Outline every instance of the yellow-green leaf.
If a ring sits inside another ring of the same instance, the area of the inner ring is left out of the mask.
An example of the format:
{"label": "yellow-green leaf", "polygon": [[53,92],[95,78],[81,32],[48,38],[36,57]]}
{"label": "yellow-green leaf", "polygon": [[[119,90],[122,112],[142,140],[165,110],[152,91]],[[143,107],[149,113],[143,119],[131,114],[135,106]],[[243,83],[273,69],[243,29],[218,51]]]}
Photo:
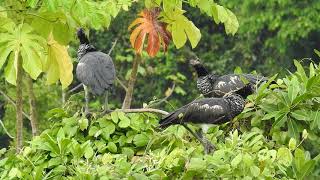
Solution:
{"label": "yellow-green leaf", "polygon": [[195,48],[200,40],[201,36],[200,30],[194,25],[192,21],[188,20],[182,13],[186,12],[180,9],[176,9],[169,12],[165,12],[166,15],[164,15],[163,21],[167,23],[168,23],[168,29],[172,34],[172,38],[174,43],[178,49],[185,45],[185,44],[188,38],[190,42],[193,49],[194,48]]}
{"label": "yellow-green leaf", "polygon": [[11,53],[8,60],[8,63],[5,69],[5,77],[6,81],[13,85],[16,85],[16,66],[13,64],[17,64],[15,63],[14,54],[16,53]]}
{"label": "yellow-green leaf", "polygon": [[176,23],[172,25],[172,35],[173,41],[176,46],[177,49],[181,48],[186,43],[187,39],[187,37],[184,31],[178,23]]}
{"label": "yellow-green leaf", "polygon": [[52,34],[49,36],[48,47],[48,52],[47,63],[45,68],[47,72],[47,84],[51,84],[56,82],[59,78],[63,89],[67,87],[72,82],[73,76],[72,72],[73,68],[72,62],[70,57],[67,51],[67,47],[62,45],[61,45],[53,39]]}

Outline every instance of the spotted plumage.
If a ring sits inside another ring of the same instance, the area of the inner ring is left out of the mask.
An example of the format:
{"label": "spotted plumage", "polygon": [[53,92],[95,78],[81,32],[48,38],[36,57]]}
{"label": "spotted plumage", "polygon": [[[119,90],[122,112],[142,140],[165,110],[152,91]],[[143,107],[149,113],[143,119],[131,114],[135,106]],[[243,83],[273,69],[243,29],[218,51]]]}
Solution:
{"label": "spotted plumage", "polygon": [[167,116],[162,119],[159,123],[161,128],[165,128],[171,125],[176,124],[190,123],[201,124],[221,124],[229,121],[242,112],[244,108],[245,102],[243,98],[239,95],[235,94],[229,94],[224,97],[220,98],[206,98],[194,101],[186,105],[171,113]]}
{"label": "spotted plumage", "polygon": [[[262,76],[250,74],[230,74],[221,76],[210,74],[204,66],[197,60],[191,60],[190,63],[196,71],[198,76],[197,83],[197,87],[200,92],[206,97],[222,97],[227,93],[234,92],[239,94],[244,98],[249,95],[255,92],[256,87],[263,82],[268,81],[268,78]],[[244,83],[243,79],[246,79],[248,81],[248,85]],[[245,91],[240,89],[245,88]],[[242,92],[240,93],[237,92]]]}

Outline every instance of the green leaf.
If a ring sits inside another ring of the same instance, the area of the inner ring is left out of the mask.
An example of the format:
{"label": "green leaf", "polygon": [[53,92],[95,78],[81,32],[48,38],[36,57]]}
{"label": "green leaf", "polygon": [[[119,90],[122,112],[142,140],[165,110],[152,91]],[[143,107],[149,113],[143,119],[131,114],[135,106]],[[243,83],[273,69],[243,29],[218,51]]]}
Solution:
{"label": "green leaf", "polygon": [[[180,9],[176,9],[168,12],[165,12],[164,18],[163,20],[169,24],[168,30],[170,30],[172,34],[172,38],[174,43],[178,49],[182,47],[186,43],[187,39],[188,38],[191,44],[192,48],[195,48],[200,40],[201,36],[200,30],[194,25],[192,21],[188,20],[182,13],[186,12]],[[166,17],[170,17],[170,19],[166,19]]]}
{"label": "green leaf", "polygon": [[260,169],[256,166],[251,166],[250,169],[251,174],[255,177],[258,177],[260,174]]}
{"label": "green leaf", "polygon": [[33,8],[36,7],[36,6],[39,1],[40,0],[27,0],[27,4],[31,7]]}
{"label": "green leaf", "polygon": [[22,176],[21,171],[17,168],[12,168],[9,173],[9,178],[12,179],[16,177],[21,178],[22,178]]}
{"label": "green leaf", "polygon": [[95,135],[99,130],[99,128],[95,126],[90,126],[89,132],[89,136],[95,136]]}
{"label": "green leaf", "polygon": [[294,150],[296,147],[296,140],[294,138],[290,138],[289,145],[288,146],[290,150]]}
{"label": "green leaf", "polygon": [[231,162],[231,166],[233,167],[237,167],[237,166],[242,160],[242,154],[241,153],[237,155]]}
{"label": "green leaf", "polygon": [[316,161],[315,160],[311,160],[309,161],[306,163],[305,163],[300,172],[298,177],[299,179],[303,179],[307,176],[313,171],[316,164]]}
{"label": "green leaf", "polygon": [[55,23],[53,27],[53,34],[54,38],[59,44],[64,45],[68,45],[71,39],[69,38],[72,37],[68,24],[63,23],[59,22],[57,23]]}
{"label": "green leaf", "polygon": [[288,119],[287,114],[283,115],[279,118],[277,119],[276,120],[273,124],[274,129],[275,128],[278,128],[283,127],[283,126]]}
{"label": "green leaf", "polygon": [[84,131],[84,130],[88,128],[88,119],[84,118],[80,119],[78,123],[79,123],[80,130]]}
{"label": "green leaf", "polygon": [[293,158],[291,153],[289,149],[287,148],[282,147],[278,149],[277,154],[277,158],[279,162],[280,163],[287,166],[290,166]]}
{"label": "green leaf", "polygon": [[309,78],[310,78],[316,75],[315,68],[314,69],[314,64],[312,63],[310,63],[309,68]]}
{"label": "green leaf", "polygon": [[94,152],[91,146],[89,145],[88,145],[85,150],[85,154],[84,155],[86,159],[87,159],[91,158],[94,154]]}
{"label": "green leaf", "polygon": [[143,134],[138,134],[134,136],[133,143],[138,147],[142,147],[147,145],[149,141],[149,137],[147,135]]}
{"label": "green leaf", "polygon": [[183,47],[187,40],[187,36],[184,31],[178,23],[176,23],[172,25],[172,29],[171,27],[173,41],[176,46],[177,49],[181,48],[182,47]]}
{"label": "green leaf", "polygon": [[[21,24],[15,27],[8,27],[7,32],[0,34],[0,42],[1,46],[6,48],[5,50],[0,52],[0,65],[5,62],[9,54],[13,54],[17,55],[17,53],[21,55],[20,58],[22,58],[22,65],[24,70],[34,79],[38,77],[42,71],[42,65],[43,53],[45,44],[45,40],[40,36],[36,35],[33,30],[32,27],[27,24]],[[6,79],[11,84],[15,85],[16,75],[16,62],[14,62],[14,57],[10,56],[8,66],[5,71]]]}
{"label": "green leaf", "polygon": [[297,123],[292,119],[289,119],[288,124],[288,135],[293,138],[298,139],[299,139],[299,132]]}
{"label": "green leaf", "polygon": [[222,6],[215,4],[215,6],[214,10],[216,10],[217,16],[217,18],[215,18],[215,22],[217,23],[221,22],[224,23],[225,27],[225,30],[227,34],[231,34],[234,35],[237,31],[239,27],[239,23],[236,17],[229,9],[225,8]]}
{"label": "green leaf", "polygon": [[320,52],[318,50],[314,49],[314,51],[320,58]]}
{"label": "green leaf", "polygon": [[129,159],[133,157],[134,155],[134,150],[133,149],[128,147],[124,147],[123,149],[122,147],[122,154],[128,155],[127,156]]}
{"label": "green leaf", "polygon": [[190,171],[200,171],[200,172],[206,169],[206,162],[201,158],[191,158],[187,168],[189,172]]}
{"label": "green leaf", "polygon": [[16,85],[16,70],[15,65],[16,63],[14,57],[14,53],[11,53],[11,55],[9,57],[8,63],[5,69],[5,77],[6,81],[10,83],[11,84]]}
{"label": "green leaf", "polygon": [[118,115],[120,120],[119,124],[118,124],[120,128],[126,128],[130,126],[130,119],[128,117],[127,118],[123,112],[118,112]]}
{"label": "green leaf", "polygon": [[111,111],[111,117],[113,122],[117,124],[119,120],[117,111],[113,111],[112,113]]}
{"label": "green leaf", "polygon": [[171,11],[175,9],[181,9],[182,7],[182,1],[170,0],[162,0],[163,2],[163,10],[166,11]]}
{"label": "green leaf", "polygon": [[292,112],[290,112],[290,116],[296,119],[296,120],[305,121],[309,121],[310,119],[308,112],[305,110],[296,110]]}
{"label": "green leaf", "polygon": [[115,143],[111,142],[110,141],[107,145],[107,148],[110,152],[115,153],[117,152],[117,147]]}
{"label": "green leaf", "polygon": [[305,163],[305,156],[304,151],[298,148],[298,149],[295,150],[294,157],[294,161],[295,167],[298,172],[302,172],[300,171],[302,170]]}
{"label": "green leaf", "polygon": [[302,79],[300,80],[307,81],[308,78],[307,77],[305,71],[303,67],[300,63],[301,62],[299,62],[296,60],[294,60],[294,65],[296,66],[297,70],[296,74]]}
{"label": "green leaf", "polygon": [[102,156],[101,160],[103,164],[108,164],[112,162],[113,158],[111,154],[107,153],[106,153]]}

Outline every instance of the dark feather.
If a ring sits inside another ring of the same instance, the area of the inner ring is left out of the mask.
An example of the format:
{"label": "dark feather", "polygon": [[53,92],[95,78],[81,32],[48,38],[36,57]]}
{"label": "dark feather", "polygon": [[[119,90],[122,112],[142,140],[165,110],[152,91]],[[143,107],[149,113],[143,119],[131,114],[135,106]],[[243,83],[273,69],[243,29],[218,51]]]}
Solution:
{"label": "dark feather", "polygon": [[[255,91],[256,87],[262,83],[268,81],[268,78],[262,76],[250,74],[232,74],[224,75],[220,76],[208,73],[208,71],[200,62],[196,60],[192,60],[190,63],[196,71],[198,76],[197,83],[197,87],[200,92],[206,97],[221,97],[228,93],[232,92],[236,92],[242,90],[240,95],[244,98],[251,94]],[[245,85],[245,81],[242,80],[245,79],[249,82]]]}
{"label": "dark feather", "polygon": [[241,96],[237,95],[232,95],[230,94],[225,97],[221,98],[206,98],[194,101],[186,105],[171,113],[167,116],[162,119],[159,123],[161,128],[165,128],[171,125],[176,124],[188,123],[203,124],[221,124],[229,121],[242,112],[245,104],[245,102]]}
{"label": "dark feather", "polygon": [[93,46],[89,44],[89,42],[82,29],[80,29],[77,34],[81,44],[80,45],[78,51],[78,56],[79,62],[76,69],[76,73],[77,77],[82,83],[90,88],[93,94],[100,95],[111,88],[114,82],[115,76],[115,68],[111,57],[104,53],[96,50]]}

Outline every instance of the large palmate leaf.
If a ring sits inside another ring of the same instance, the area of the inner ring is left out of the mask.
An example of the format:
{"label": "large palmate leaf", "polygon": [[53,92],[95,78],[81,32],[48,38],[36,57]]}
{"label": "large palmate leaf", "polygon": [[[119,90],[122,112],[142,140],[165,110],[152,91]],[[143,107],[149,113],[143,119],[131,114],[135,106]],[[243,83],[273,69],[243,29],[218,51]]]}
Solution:
{"label": "large palmate leaf", "polygon": [[132,46],[136,51],[137,53],[141,53],[142,51],[145,39],[148,38],[148,41],[146,50],[151,57],[155,56],[159,50],[162,43],[162,45],[165,52],[167,48],[170,41],[171,37],[170,33],[167,31],[164,23],[159,21],[158,17],[160,13],[159,9],[155,8],[150,10],[145,10],[140,13],[138,18],[133,21],[129,27],[129,29],[130,29],[136,26],[136,27],[132,32],[130,36],[130,41]]}
{"label": "large palmate leaf", "polygon": [[47,84],[52,84],[59,80],[59,78],[62,85],[62,88],[65,88],[72,82],[73,76],[72,72],[73,68],[72,62],[70,56],[69,56],[67,51],[67,47],[59,44],[58,42],[54,40],[52,34],[49,36],[48,45],[48,55],[46,61],[45,67],[44,71],[45,70],[47,74]]}
{"label": "large palmate leaf", "polygon": [[5,32],[0,34],[0,69],[6,61],[10,55],[9,61],[5,71],[6,80],[11,84],[15,85],[16,76],[15,72],[17,67],[15,62],[16,58],[13,58],[12,53],[19,52],[19,54],[15,54],[22,58],[22,65],[24,70],[34,79],[36,79],[42,71],[42,58],[44,54],[44,50],[43,48],[45,44],[45,40],[40,36],[36,35],[33,31],[32,27],[27,24],[22,24],[15,26],[12,22],[8,22],[2,27]]}
{"label": "large palmate leaf", "polygon": [[176,9],[168,12],[164,12],[163,17],[163,21],[164,21],[169,24],[168,25],[168,30],[171,31],[173,41],[177,48],[181,48],[186,42],[188,38],[190,42],[193,49],[194,48],[195,48],[200,40],[201,36],[200,30],[192,23],[193,22],[189,20],[182,14],[186,11],[180,9]]}
{"label": "large palmate leaf", "polygon": [[234,35],[237,31],[239,27],[239,23],[236,16],[233,13],[233,12],[226,8],[220,5],[219,5],[212,0],[189,0],[190,5],[194,7],[198,7],[200,10],[200,11],[213,18],[213,19],[217,24],[222,23],[224,24],[226,33]]}
{"label": "large palmate leaf", "polygon": [[40,35],[44,38],[47,39],[50,33],[52,32],[55,40],[59,42],[60,44],[67,45],[70,41],[73,36],[72,37],[71,29],[67,23],[66,22],[66,17],[63,13],[59,12],[51,13],[53,12],[41,12],[43,13],[39,13],[39,17],[35,17],[32,22],[31,25],[39,35]]}

